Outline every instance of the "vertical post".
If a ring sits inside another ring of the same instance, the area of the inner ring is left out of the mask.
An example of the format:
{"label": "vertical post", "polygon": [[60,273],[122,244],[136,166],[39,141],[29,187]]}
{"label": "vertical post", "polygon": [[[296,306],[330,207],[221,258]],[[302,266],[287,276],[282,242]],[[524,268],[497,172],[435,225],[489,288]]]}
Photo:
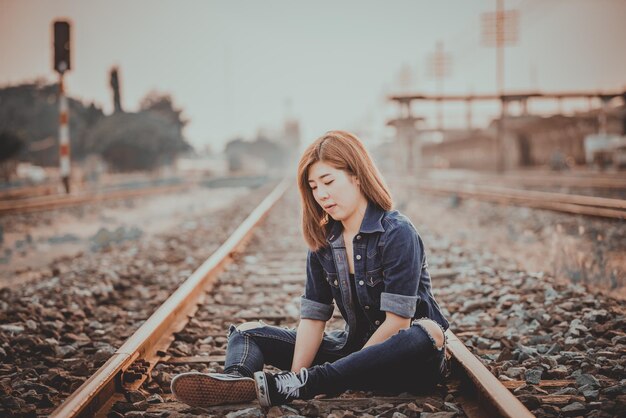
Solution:
{"label": "vertical post", "polygon": [[498,172],[504,172],[504,123],[505,105],[503,97],[504,83],[504,52],[505,20],[503,2],[505,0],[496,0],[496,17],[495,21],[496,29],[496,55],[497,61],[497,90],[500,97],[500,116],[497,125],[497,146],[496,144],[497,153],[496,157],[497,161],[497,168]]}
{"label": "vertical post", "polygon": [[429,60],[429,66],[428,70],[432,77],[436,78],[437,97],[436,101],[437,107],[437,128],[441,133],[443,130],[443,103],[445,100],[443,97],[444,81],[445,77],[449,76],[450,72],[451,59],[449,55],[444,52],[444,46],[442,41],[438,41],[436,44],[435,52],[430,55]]}
{"label": "vertical post", "polygon": [[437,88],[439,97],[437,101],[437,107],[438,105],[437,114],[437,127],[438,131],[443,132],[443,115],[442,102],[443,80],[438,78],[437,83]]}
{"label": "vertical post", "polygon": [[522,108],[522,115],[524,116],[528,116],[529,112],[528,111],[528,98],[521,100]]}
{"label": "vertical post", "polygon": [[60,166],[60,173],[63,185],[67,194],[70,194],[70,148],[69,125],[69,116],[68,101],[64,91],[64,86],[63,73],[60,73],[59,78],[59,108],[60,112],[59,123],[59,136],[60,144],[59,148]]}
{"label": "vertical post", "polygon": [[601,103],[600,111],[598,115],[599,130],[599,134],[604,136],[607,135],[607,121],[608,123],[607,113],[608,103],[610,99],[606,97],[600,96],[600,105]]}
{"label": "vertical post", "polygon": [[60,174],[66,193],[70,194],[70,145],[69,122],[69,108],[64,86],[64,76],[65,72],[71,69],[71,56],[70,52],[71,48],[70,23],[67,21],[54,21],[53,26],[54,54],[53,61],[53,68],[59,75],[59,146]]}

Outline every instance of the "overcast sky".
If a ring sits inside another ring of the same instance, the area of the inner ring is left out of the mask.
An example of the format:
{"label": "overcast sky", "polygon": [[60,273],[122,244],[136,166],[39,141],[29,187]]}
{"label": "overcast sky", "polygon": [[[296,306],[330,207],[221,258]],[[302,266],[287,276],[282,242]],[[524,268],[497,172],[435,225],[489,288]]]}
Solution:
{"label": "overcast sky", "polygon": [[[300,119],[305,143],[331,128],[367,131],[375,140],[384,134],[384,121],[397,110],[384,100],[386,94],[408,88],[412,91],[436,92],[436,82],[426,74],[428,57],[440,40],[452,59],[451,74],[442,87],[446,93],[490,93],[496,90],[495,49],[481,45],[481,13],[494,11],[496,0],[448,1],[265,1],[47,0],[0,0],[0,86],[42,77],[50,81],[57,79],[52,69],[51,24],[55,19],[68,18],[73,22],[72,70],[66,77],[68,94],[102,106],[108,114],[113,108],[107,73],[112,65],[120,66],[123,104],[126,111],[136,110],[142,97],[152,89],[171,94],[190,122],[185,134],[196,147],[209,142],[215,150],[237,135],[252,138],[260,128],[269,131],[281,128],[287,113]],[[518,43],[506,49],[505,87],[512,90],[539,89],[545,91],[578,90],[618,90],[626,89],[626,0],[505,0],[506,8],[520,11]],[[446,125],[459,127],[464,121],[464,108],[451,106],[446,109]],[[486,122],[494,108],[487,106],[477,120]],[[432,108],[418,109],[427,116],[434,116]]]}

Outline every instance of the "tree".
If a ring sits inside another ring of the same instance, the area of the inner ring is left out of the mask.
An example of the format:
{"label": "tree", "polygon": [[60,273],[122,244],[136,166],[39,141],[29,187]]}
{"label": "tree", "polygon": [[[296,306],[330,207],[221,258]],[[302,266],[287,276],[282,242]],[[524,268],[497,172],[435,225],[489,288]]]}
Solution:
{"label": "tree", "polygon": [[0,162],[3,162],[12,158],[16,156],[24,147],[24,140],[16,134],[12,132],[8,131],[2,131],[0,134]]}

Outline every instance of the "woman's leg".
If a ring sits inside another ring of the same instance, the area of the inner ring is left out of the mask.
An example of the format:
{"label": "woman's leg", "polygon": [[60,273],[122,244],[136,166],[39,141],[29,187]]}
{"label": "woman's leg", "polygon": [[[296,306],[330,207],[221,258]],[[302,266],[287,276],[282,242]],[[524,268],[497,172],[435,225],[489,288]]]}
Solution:
{"label": "woman's leg", "polygon": [[[224,373],[252,377],[254,372],[263,370],[264,365],[270,365],[283,370],[290,370],[293,359],[296,337],[296,330],[267,325],[261,322],[247,322],[236,327],[232,325],[229,330],[228,344],[224,369]],[[342,355],[329,353],[320,349],[312,364],[318,364],[339,359]]]}
{"label": "woman's leg", "polygon": [[[262,370],[265,363],[284,369],[290,369],[295,346],[296,330],[266,325],[260,322],[249,322],[236,326],[230,326],[224,373],[212,373],[206,374],[194,372],[178,375],[172,381],[171,388],[172,392],[177,399],[192,406],[207,407],[223,404],[247,402],[257,398],[255,384],[252,378],[254,372]],[[337,360],[341,356],[330,353],[321,349],[315,359],[314,364]],[[332,341],[325,339],[323,346],[332,346]]]}
{"label": "woman's leg", "polygon": [[229,331],[224,373],[237,374],[248,377],[252,377],[254,372],[262,370],[265,364],[271,364],[282,369],[291,367],[288,363],[288,358],[293,358],[293,352],[295,345],[296,332],[293,330],[267,325],[261,322],[247,322],[236,327],[231,325]]}
{"label": "woman's leg", "polygon": [[445,337],[439,325],[430,320],[422,319],[414,322],[410,328],[404,330],[382,342],[346,356],[334,362],[318,365],[308,369],[308,379],[302,391],[303,397],[310,398],[318,394],[337,394],[349,389],[360,390],[416,391],[436,384],[443,377],[445,358]]}

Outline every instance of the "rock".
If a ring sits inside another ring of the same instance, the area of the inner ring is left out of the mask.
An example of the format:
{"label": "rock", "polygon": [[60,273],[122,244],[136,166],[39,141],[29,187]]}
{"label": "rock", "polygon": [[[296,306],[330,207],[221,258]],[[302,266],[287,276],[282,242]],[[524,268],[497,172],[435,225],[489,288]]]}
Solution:
{"label": "rock", "polygon": [[600,384],[598,380],[593,375],[587,374],[581,374],[580,376],[576,377],[576,381],[579,386],[582,386],[589,385],[593,387],[600,387]]}
{"label": "rock", "polygon": [[112,405],[112,410],[118,412],[122,414],[124,414],[133,410],[133,404],[128,402],[118,401],[117,401]]}
{"label": "rock", "polygon": [[54,348],[56,355],[61,358],[64,358],[72,354],[76,353],[76,348],[71,345],[59,346],[61,345],[56,345]]}
{"label": "rock", "polygon": [[154,404],[163,403],[164,401],[162,397],[158,394],[154,394],[150,396],[149,396],[146,401],[150,404]]}
{"label": "rock", "polygon": [[574,402],[562,408],[561,411],[564,415],[569,416],[574,416],[583,414],[586,410],[585,406],[582,403],[578,402]]}
{"label": "rock", "polygon": [[268,409],[266,417],[269,418],[275,418],[282,417],[285,415],[282,409],[277,406],[275,406]]}
{"label": "rock", "polygon": [[19,334],[23,332],[24,332],[24,328],[22,325],[18,324],[2,324],[4,325],[0,325],[0,330],[14,334]]}
{"label": "rock", "polygon": [[525,379],[526,382],[532,384],[537,385],[540,383],[543,371],[541,369],[533,368],[535,369],[527,370],[524,375]]}
{"label": "rock", "polygon": [[320,410],[318,405],[312,402],[308,402],[304,405],[305,406],[299,410],[302,415],[314,417],[315,416],[320,416]]}
{"label": "rock", "polygon": [[113,347],[108,345],[105,345],[105,346],[97,350],[95,354],[93,356],[93,361],[96,363],[107,361],[116,351],[117,350]]}
{"label": "rock", "polygon": [[599,389],[588,388],[583,390],[578,390],[580,391],[587,401],[591,401],[596,400],[599,396]]}
{"label": "rock", "polygon": [[626,385],[621,384],[623,385],[616,385],[607,387],[601,390],[601,392],[607,396],[612,397],[617,396],[617,395],[626,393]]}
{"label": "rock", "polygon": [[578,390],[574,388],[570,387],[564,387],[566,388],[562,388],[555,392],[553,393],[556,395],[576,395],[578,394]]}
{"label": "rock", "polygon": [[541,401],[537,396],[533,395],[529,395],[523,394],[524,395],[519,395],[517,396],[520,401],[530,410],[538,409],[541,405]]}
{"label": "rock", "polygon": [[140,402],[146,400],[146,397],[141,391],[137,390],[130,390],[132,391],[128,391],[124,394],[126,395],[126,399],[132,403]]}
{"label": "rock", "polygon": [[453,403],[449,402],[444,402],[444,407],[446,411],[453,412],[459,414],[461,413],[461,411],[459,407]]}
{"label": "rock", "polygon": [[248,408],[243,410],[235,411],[231,412],[226,415],[226,418],[246,418],[251,417],[256,418],[260,418],[264,417],[262,411],[258,408]]}
{"label": "rock", "polygon": [[562,349],[560,345],[558,343],[554,343],[546,353],[547,355],[551,355],[559,353]]}
{"label": "rock", "polygon": [[509,377],[514,378],[520,377],[521,376],[526,372],[526,368],[524,367],[511,367],[505,371],[504,374]]}
{"label": "rock", "polygon": [[502,349],[496,361],[500,362],[505,361],[512,360],[514,357],[512,351],[508,348],[504,347],[506,348]]}

